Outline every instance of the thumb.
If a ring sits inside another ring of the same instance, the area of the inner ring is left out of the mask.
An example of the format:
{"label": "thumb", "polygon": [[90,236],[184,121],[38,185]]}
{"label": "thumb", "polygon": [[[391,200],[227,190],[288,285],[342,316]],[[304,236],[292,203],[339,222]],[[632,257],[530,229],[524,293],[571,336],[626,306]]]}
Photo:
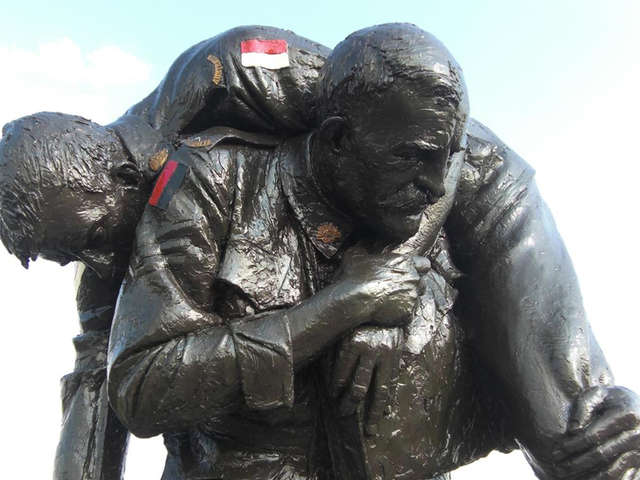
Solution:
{"label": "thumb", "polygon": [[418,273],[423,274],[427,273],[430,269],[431,268],[431,264],[428,258],[421,256],[413,256],[412,259],[416,269]]}
{"label": "thumb", "polygon": [[568,424],[567,433],[576,433],[584,428],[591,423],[595,412],[605,399],[607,395],[607,391],[603,386],[598,386],[587,389],[578,396],[574,402]]}

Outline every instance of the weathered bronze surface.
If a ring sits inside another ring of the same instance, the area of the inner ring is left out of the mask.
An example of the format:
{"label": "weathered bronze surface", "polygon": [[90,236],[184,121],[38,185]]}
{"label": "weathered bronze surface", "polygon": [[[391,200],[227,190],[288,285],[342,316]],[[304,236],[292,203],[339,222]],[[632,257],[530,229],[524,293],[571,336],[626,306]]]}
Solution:
{"label": "weathered bronze surface", "polygon": [[587,322],[573,268],[551,216],[536,187],[533,169],[479,122],[468,118],[468,99],[461,68],[438,39],[410,24],[386,24],[354,32],[332,51],[290,32],[268,27],[240,27],[195,45],[177,59],[157,89],[107,127],[74,116],[43,112],[6,124],[0,144],[0,236],[6,248],[26,265],[37,257],[83,264],[77,298],[82,333],[75,341],[79,360],[63,384],[64,424],[56,460],[56,479],[120,479],[128,431],[143,437],[164,433],[168,454],[163,479],[392,479],[415,480],[448,478],[448,472],[495,450],[522,449],[539,479],[640,479],[640,403],[636,394],[615,384]]}

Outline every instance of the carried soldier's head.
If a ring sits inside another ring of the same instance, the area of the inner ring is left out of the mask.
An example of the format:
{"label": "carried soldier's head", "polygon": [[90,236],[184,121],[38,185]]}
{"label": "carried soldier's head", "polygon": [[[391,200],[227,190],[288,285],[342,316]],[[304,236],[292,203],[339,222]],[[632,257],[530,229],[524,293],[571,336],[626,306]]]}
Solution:
{"label": "carried soldier's head", "polygon": [[460,67],[448,51],[435,37],[413,25],[403,24],[385,24],[355,32],[338,45],[329,57],[321,73],[318,98],[319,128],[315,142],[323,152],[322,159],[313,162],[319,177],[327,179],[326,192],[347,213],[380,233],[401,239],[411,236],[418,228],[422,213],[428,205],[435,203],[445,192],[444,182],[451,155],[465,148],[465,132],[469,108],[466,88]]}
{"label": "carried soldier's head", "polygon": [[39,256],[64,264],[73,261],[81,261],[105,278],[112,277],[116,253],[127,256],[131,246],[120,244],[124,241],[130,243],[144,200],[141,195],[141,176],[137,167],[125,154],[118,138],[111,130],[81,117],[56,113],[45,112],[21,118],[5,125],[0,143],[0,238],[10,253],[18,257],[25,267]]}

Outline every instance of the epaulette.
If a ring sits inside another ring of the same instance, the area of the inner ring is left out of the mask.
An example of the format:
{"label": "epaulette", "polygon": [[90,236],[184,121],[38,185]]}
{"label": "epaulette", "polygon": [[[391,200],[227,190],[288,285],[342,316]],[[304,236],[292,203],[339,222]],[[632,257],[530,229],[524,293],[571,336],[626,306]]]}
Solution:
{"label": "epaulette", "polygon": [[184,179],[189,168],[185,162],[181,161],[181,157],[185,152],[178,150],[172,154],[164,164],[161,172],[157,178],[152,192],[148,202],[152,206],[162,209],[167,209],[170,201],[173,196],[179,189]]}
{"label": "epaulette", "polygon": [[150,182],[158,173],[166,161],[170,153],[173,149],[169,141],[163,137],[159,131],[154,129],[139,117],[135,115],[125,115],[108,126],[118,136],[121,141],[123,146],[130,156],[140,168],[146,180]]}

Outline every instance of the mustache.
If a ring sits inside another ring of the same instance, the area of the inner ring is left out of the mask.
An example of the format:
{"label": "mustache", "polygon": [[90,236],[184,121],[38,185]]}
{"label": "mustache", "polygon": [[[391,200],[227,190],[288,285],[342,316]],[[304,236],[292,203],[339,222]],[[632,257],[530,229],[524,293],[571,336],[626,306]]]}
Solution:
{"label": "mustache", "polygon": [[416,210],[423,209],[435,202],[435,198],[432,193],[420,188],[413,182],[408,182],[386,196],[379,198],[377,203],[380,207],[385,208],[403,210]]}

